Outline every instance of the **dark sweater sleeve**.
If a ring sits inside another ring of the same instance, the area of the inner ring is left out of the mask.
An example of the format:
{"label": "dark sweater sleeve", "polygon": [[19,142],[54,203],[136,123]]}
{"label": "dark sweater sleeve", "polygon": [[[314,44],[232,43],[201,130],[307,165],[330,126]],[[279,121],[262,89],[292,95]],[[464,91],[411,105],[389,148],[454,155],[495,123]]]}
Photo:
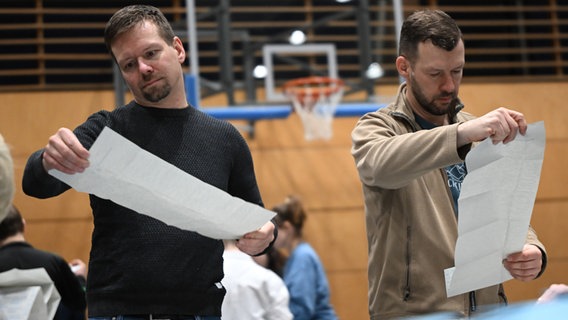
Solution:
{"label": "dark sweater sleeve", "polygon": [[[44,149],[40,149],[32,154],[28,159],[24,172],[22,180],[22,187],[25,194],[34,197],[42,199],[53,197],[61,194],[71,187],[51,175],[43,168],[42,160]],[[85,148],[89,149],[92,145],[108,121],[108,112],[103,110],[93,114],[81,125],[74,129],[74,133]]]}
{"label": "dark sweater sleeve", "polygon": [[42,199],[53,197],[62,193],[69,189],[70,187],[56,178],[50,175],[44,168],[42,162],[43,148],[33,153],[29,158],[25,167],[22,182],[23,191],[26,195]]}
{"label": "dark sweater sleeve", "polygon": [[239,146],[233,149],[234,155],[233,154],[234,163],[230,175],[229,188],[228,192],[232,195],[240,198],[246,201],[257,204],[263,207],[264,206],[257,183],[254,168],[252,156],[249,148],[246,142],[239,132],[235,132],[235,145]]}
{"label": "dark sweater sleeve", "polygon": [[[232,176],[231,181],[238,181],[237,186],[231,188],[230,193],[243,199],[249,202],[255,203],[263,207],[264,206],[257,183],[254,168],[252,156],[248,145],[239,133],[239,140],[240,148],[238,148],[240,154],[234,158],[239,160],[232,171]],[[278,236],[278,228],[274,218],[270,221],[274,224],[274,238],[265,250],[255,256],[265,254],[271,250]]]}

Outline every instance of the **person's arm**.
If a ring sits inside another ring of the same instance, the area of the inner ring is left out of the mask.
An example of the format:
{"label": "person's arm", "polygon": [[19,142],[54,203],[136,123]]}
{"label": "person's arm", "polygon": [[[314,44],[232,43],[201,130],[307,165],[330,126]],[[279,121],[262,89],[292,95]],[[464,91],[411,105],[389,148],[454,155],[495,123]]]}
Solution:
{"label": "person's arm", "polygon": [[387,189],[396,189],[401,188],[425,173],[463,161],[457,147],[457,123],[428,130],[421,130],[414,132],[407,132],[403,125],[403,120],[398,121],[390,116],[377,111],[362,117],[352,133],[352,153],[360,179],[365,185]]}
{"label": "person's arm", "polygon": [[54,135],[49,138],[48,143],[46,147],[35,152],[29,157],[25,168],[22,183],[22,187],[25,194],[39,198],[47,198],[56,196],[70,189],[69,186],[47,173],[49,169],[57,169],[63,172],[70,173],[82,172],[88,165],[88,158],[89,154],[88,150],[92,145],[102,130],[109,121],[109,113],[103,110],[91,115],[87,120],[72,131],[68,129],[64,128],[59,129]]}
{"label": "person's arm", "polygon": [[22,183],[23,191],[28,195],[40,198],[45,198],[55,196],[69,189],[69,187],[55,178],[48,174],[48,170],[55,169],[70,174],[81,172],[88,166],[88,160],[89,153],[81,144],[73,132],[66,128],[60,128],[54,135],[50,137],[48,143],[45,148],[37,151],[30,156],[25,168]]}
{"label": "person's arm", "polygon": [[457,144],[458,148],[471,143],[481,141],[489,137],[495,145],[500,142],[507,143],[513,140],[518,133],[525,135],[527,128],[527,124],[523,114],[519,112],[505,108],[498,108],[478,118],[461,123],[458,127],[457,136]]}

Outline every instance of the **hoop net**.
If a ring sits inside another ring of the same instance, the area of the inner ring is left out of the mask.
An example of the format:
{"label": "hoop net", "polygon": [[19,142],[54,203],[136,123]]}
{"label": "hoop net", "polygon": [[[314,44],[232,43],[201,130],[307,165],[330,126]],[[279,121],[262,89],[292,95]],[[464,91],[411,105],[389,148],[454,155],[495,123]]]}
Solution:
{"label": "hoop net", "polygon": [[343,81],[339,79],[326,77],[313,77],[300,78],[288,81],[284,85],[284,94],[291,99],[295,111],[300,117],[302,121],[306,140],[311,140],[322,139],[327,140],[331,138],[333,134],[332,125],[334,115],[337,107],[342,98],[344,85]]}

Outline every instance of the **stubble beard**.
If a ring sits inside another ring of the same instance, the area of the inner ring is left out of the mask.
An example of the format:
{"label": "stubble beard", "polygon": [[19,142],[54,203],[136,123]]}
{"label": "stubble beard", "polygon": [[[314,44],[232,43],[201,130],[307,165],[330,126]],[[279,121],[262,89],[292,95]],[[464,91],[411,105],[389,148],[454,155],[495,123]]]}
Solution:
{"label": "stubble beard", "polygon": [[[414,78],[411,78],[411,89],[412,93],[416,100],[423,109],[428,113],[432,115],[439,116],[446,115],[449,113],[452,106],[456,105],[457,101],[457,96],[455,92],[444,92],[434,97],[430,100],[428,100],[422,91],[421,88],[415,80]],[[447,96],[451,96],[452,100],[446,105],[440,106],[436,104],[436,99]]]}

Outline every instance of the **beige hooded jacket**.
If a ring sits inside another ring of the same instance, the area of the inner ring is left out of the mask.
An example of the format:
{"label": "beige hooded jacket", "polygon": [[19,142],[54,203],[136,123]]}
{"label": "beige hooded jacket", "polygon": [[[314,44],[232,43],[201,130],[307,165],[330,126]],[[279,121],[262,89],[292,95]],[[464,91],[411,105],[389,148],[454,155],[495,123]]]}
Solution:
{"label": "beige hooded jacket", "polygon": [[[452,124],[423,131],[416,122],[410,106],[405,103],[404,94],[406,86],[402,83],[395,102],[377,111],[366,114],[358,122],[352,133],[352,152],[363,188],[365,204],[369,259],[368,264],[369,308],[371,320],[389,319],[433,312],[454,312],[462,316],[469,316],[473,311],[482,311],[486,307],[504,303],[506,299],[501,285],[485,288],[472,293],[447,298],[443,270],[454,266],[454,251],[457,238],[457,222],[451,193],[447,185],[446,166],[464,161],[465,155],[470,149],[471,145],[457,149],[457,128],[459,123],[474,117],[460,110],[463,106],[459,104]],[[543,252],[543,272],[545,265],[546,257],[543,245],[539,242],[533,230],[529,227],[527,242],[538,246]]]}

